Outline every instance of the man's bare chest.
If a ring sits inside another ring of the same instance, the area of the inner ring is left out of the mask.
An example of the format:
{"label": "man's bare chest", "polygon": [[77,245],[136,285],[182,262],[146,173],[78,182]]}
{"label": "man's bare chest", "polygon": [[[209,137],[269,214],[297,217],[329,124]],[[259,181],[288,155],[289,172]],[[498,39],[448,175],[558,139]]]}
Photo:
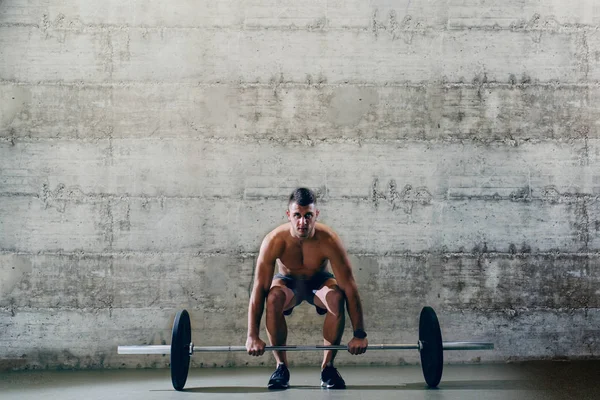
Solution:
{"label": "man's bare chest", "polygon": [[325,268],[327,264],[327,258],[321,249],[316,245],[304,245],[300,246],[288,246],[278,260],[281,268],[281,264],[283,264],[284,269],[288,269],[285,272],[295,275],[311,275]]}

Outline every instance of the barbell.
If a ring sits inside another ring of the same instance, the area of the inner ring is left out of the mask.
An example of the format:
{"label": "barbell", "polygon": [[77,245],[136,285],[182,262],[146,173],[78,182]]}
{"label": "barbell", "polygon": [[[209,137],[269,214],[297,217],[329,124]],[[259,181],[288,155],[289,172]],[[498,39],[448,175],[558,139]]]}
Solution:
{"label": "barbell", "polygon": [[[419,322],[419,338],[417,344],[380,344],[368,345],[368,350],[419,350],[423,375],[428,386],[433,388],[437,387],[441,379],[443,368],[443,350],[492,350],[495,344],[486,342],[443,342],[439,322],[435,311],[430,307],[426,306],[421,310]],[[118,346],[118,354],[170,354],[171,374],[173,387],[178,391],[183,390],[189,373],[190,358],[194,353],[207,352],[247,352],[246,346],[195,346],[191,340],[191,327],[189,314],[185,309],[176,314],[173,325],[171,345]],[[266,346],[264,350],[295,351],[334,350],[348,350],[346,345],[325,345],[305,346],[287,345],[285,346]]]}

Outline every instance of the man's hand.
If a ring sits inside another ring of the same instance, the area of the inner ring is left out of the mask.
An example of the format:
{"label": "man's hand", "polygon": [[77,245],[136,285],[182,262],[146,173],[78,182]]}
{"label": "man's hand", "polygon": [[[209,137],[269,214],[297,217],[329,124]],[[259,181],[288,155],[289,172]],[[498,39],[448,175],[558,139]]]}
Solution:
{"label": "man's hand", "polygon": [[264,354],[265,350],[266,343],[259,338],[258,336],[256,337],[250,337],[250,335],[247,339],[246,346],[247,351],[249,355],[256,356],[260,356]]}
{"label": "man's hand", "polygon": [[361,339],[359,338],[353,337],[348,344],[348,350],[351,354],[356,355],[362,354],[366,352],[368,344],[368,339],[366,338]]}

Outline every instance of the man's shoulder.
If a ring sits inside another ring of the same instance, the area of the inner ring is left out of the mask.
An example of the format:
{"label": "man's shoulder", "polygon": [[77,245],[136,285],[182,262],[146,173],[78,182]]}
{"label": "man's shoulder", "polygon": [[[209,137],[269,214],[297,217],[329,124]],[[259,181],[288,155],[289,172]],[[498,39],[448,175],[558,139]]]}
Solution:
{"label": "man's shoulder", "polygon": [[337,240],[339,237],[335,231],[329,226],[322,223],[317,223],[315,226],[316,233],[319,241],[330,242]]}
{"label": "man's shoulder", "polygon": [[279,243],[283,243],[286,239],[286,235],[289,236],[289,229],[288,224],[283,224],[270,231],[264,238],[263,242],[274,245]]}
{"label": "man's shoulder", "polygon": [[276,237],[283,237],[287,232],[289,235],[289,223],[285,223],[276,227],[271,231],[267,234],[267,236]]}
{"label": "man's shoulder", "polygon": [[344,247],[340,238],[334,229],[324,224],[318,223],[316,227],[316,235],[318,239],[320,248],[321,248],[327,258],[337,257],[345,252]]}
{"label": "man's shoulder", "polygon": [[280,226],[274,229],[265,236],[261,244],[260,250],[260,254],[268,259],[273,261],[277,258],[279,258],[284,251],[286,246],[285,241],[284,234]]}

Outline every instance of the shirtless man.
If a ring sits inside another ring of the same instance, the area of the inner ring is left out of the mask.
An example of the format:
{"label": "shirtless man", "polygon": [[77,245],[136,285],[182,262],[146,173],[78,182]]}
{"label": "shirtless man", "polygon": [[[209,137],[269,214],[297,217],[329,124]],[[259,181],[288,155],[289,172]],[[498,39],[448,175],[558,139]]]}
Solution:
{"label": "shirtless man", "polygon": [[[298,188],[291,194],[286,212],[289,222],[278,227],[266,235],[261,245],[257,263],[254,284],[249,303],[247,348],[248,354],[255,356],[264,355],[265,343],[259,337],[259,327],[266,298],[266,328],[271,345],[286,345],[287,326],[284,316],[291,314],[293,308],[304,300],[315,306],[319,315],[325,314],[323,333],[325,345],[340,344],[345,322],[345,302],[354,330],[354,336],[348,343],[348,351],[355,355],[364,353],[368,345],[364,325],[361,303],[348,256],[337,234],[329,227],[316,221],[319,214],[314,193],[310,189]],[[344,389],[346,384],[333,365],[336,350],[326,350],[321,367],[321,383],[322,387]],[[284,389],[288,387],[289,373],[287,366],[287,355],[285,351],[273,351],[278,366],[268,382],[269,389]],[[334,275],[325,270],[328,260]],[[280,272],[274,276],[275,264]]]}

